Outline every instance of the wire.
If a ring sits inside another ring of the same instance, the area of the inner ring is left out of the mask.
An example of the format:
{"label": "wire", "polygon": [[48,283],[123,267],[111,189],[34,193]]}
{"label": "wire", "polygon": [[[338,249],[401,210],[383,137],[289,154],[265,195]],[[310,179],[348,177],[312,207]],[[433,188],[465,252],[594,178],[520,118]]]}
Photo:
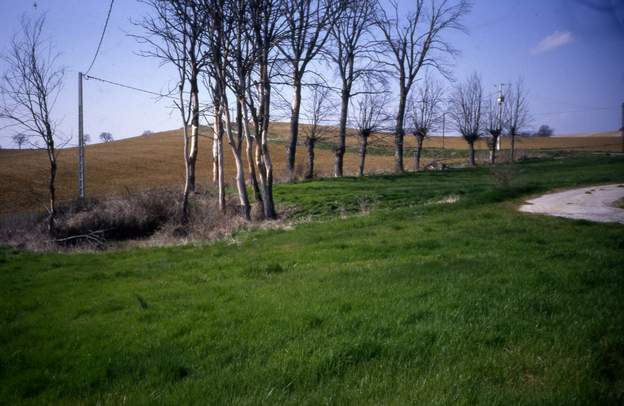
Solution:
{"label": "wire", "polygon": [[108,12],[103,30],[97,47],[96,51],[89,67],[86,71],[85,75],[87,75],[91,70],[99,54],[108,25],[114,3],[115,0],[111,0]]}
{"label": "wire", "polygon": [[136,87],[129,85],[116,82],[105,79],[87,75],[85,73],[84,77],[88,80],[91,79],[112,85],[132,90],[149,94],[154,95],[159,97],[175,99],[177,100],[177,98],[173,96],[159,93]]}

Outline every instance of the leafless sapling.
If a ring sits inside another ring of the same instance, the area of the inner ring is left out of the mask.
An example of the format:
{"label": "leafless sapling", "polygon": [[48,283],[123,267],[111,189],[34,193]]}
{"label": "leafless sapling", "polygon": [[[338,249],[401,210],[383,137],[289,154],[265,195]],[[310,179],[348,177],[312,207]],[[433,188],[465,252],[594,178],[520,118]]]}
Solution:
{"label": "leafless sapling", "polygon": [[444,75],[448,75],[445,65],[445,56],[457,54],[457,52],[444,37],[447,32],[454,30],[463,30],[461,19],[470,11],[471,3],[467,0],[432,0],[430,3],[424,0],[415,0],[415,10],[402,17],[403,12],[396,0],[389,0],[389,6],[379,6],[376,20],[376,24],[381,32],[383,39],[380,43],[392,56],[392,61],[378,60],[389,69],[398,80],[399,96],[395,130],[395,172],[404,172],[403,156],[405,131],[404,127],[407,102],[410,92],[422,68],[429,67],[438,71]]}
{"label": "leafless sapling", "polygon": [[531,123],[528,102],[528,93],[522,79],[519,79],[512,85],[507,93],[505,103],[505,121],[504,125],[510,137],[511,147],[511,161],[515,162],[516,142],[516,136]]}
{"label": "leafless sapling", "polygon": [[2,97],[2,103],[0,107],[0,119],[6,120],[9,126],[17,127],[28,138],[35,138],[43,142],[49,160],[49,175],[48,186],[49,194],[48,221],[47,226],[49,234],[54,235],[56,215],[56,197],[55,182],[57,170],[57,156],[58,138],[56,128],[56,122],[53,117],[53,109],[62,85],[65,70],[57,65],[58,56],[50,43],[46,42],[45,25],[45,16],[33,21],[23,18],[20,32],[13,37],[6,55],[3,55],[5,70],[0,83],[0,93]]}
{"label": "leafless sapling", "polygon": [[318,142],[323,140],[327,136],[329,128],[327,122],[332,115],[336,104],[333,102],[332,91],[329,87],[319,84],[310,88],[308,103],[304,104],[303,111],[303,115],[307,122],[303,128],[305,136],[305,143],[307,154],[307,163],[305,177],[307,179],[313,179],[315,172],[314,162],[315,156],[315,147]]}
{"label": "leafless sapling", "polygon": [[449,112],[451,120],[454,122],[456,128],[468,144],[470,152],[470,164],[476,167],[474,143],[481,137],[484,129],[483,90],[481,79],[477,73],[473,73],[469,78],[457,85],[454,89],[450,99]]}
{"label": "leafless sapling", "polygon": [[388,92],[375,90],[370,84],[367,84],[364,91],[360,93],[352,99],[352,127],[356,130],[359,141],[359,158],[358,175],[363,176],[365,172],[365,161],[370,137],[376,132],[380,130],[389,117],[385,110],[389,100]]}
{"label": "leafless sapling", "polygon": [[419,172],[424,141],[432,131],[436,131],[439,127],[442,121],[442,107],[444,91],[442,87],[430,77],[426,77],[422,85],[418,90],[416,96],[410,98],[408,102],[408,120],[411,131],[415,138],[416,143],[416,147],[414,151],[414,170]]}

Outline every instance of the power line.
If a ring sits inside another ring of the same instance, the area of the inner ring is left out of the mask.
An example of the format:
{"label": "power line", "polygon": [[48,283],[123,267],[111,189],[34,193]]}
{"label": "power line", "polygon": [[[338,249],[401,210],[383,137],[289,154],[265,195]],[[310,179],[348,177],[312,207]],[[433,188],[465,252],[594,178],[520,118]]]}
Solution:
{"label": "power line", "polygon": [[92,79],[98,81],[112,85],[144,93],[149,94],[160,97],[165,98],[178,99],[176,97],[169,95],[159,93],[144,89],[122,83],[116,82],[101,78],[87,75],[83,76],[88,80]]}
{"label": "power line", "polygon": [[96,51],[89,67],[86,71],[85,75],[89,73],[93,66],[99,54],[107,28],[111,14],[114,3],[115,0],[111,0],[108,12],[103,30],[97,47]]}

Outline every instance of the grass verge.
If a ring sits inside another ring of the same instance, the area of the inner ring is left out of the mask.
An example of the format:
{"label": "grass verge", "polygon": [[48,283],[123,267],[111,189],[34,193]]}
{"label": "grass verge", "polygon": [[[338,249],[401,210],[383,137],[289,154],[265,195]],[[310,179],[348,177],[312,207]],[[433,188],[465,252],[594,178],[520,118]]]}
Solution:
{"label": "grass verge", "polygon": [[[624,181],[624,160],[612,158],[525,162],[503,187],[487,168],[400,176],[315,181],[277,187],[278,198],[298,208],[297,216],[319,218],[289,231],[276,230],[237,234],[232,241],[203,246],[130,250],[98,254],[40,255],[5,249],[0,254],[0,403],[184,404],[620,404],[624,399],[624,291],[624,231],[621,225],[591,223],[517,213],[513,206],[525,195],[551,188]],[[370,199],[372,210],[362,210],[362,199]]]}

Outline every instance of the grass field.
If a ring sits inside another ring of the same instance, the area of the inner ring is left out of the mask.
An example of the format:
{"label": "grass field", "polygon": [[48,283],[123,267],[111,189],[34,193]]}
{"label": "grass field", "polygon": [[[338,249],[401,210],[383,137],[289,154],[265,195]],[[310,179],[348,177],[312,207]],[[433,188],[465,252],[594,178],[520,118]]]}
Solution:
{"label": "grass field", "polygon": [[[169,131],[145,137],[136,137],[105,144],[89,145],[86,150],[86,178],[87,194],[92,197],[101,198],[157,187],[181,185],[184,177],[182,150],[182,140],[179,131]],[[47,157],[43,151],[0,150],[0,214],[18,211],[43,210],[47,200]],[[522,151],[551,151],[555,150],[584,151],[619,151],[621,140],[607,133],[588,137],[518,138],[518,149]],[[446,137],[442,151],[442,137],[432,137],[425,142],[424,166],[432,159],[441,159],[456,164],[467,162],[466,144],[460,137]],[[77,195],[77,149],[69,148],[60,151],[57,184],[58,196],[61,201],[75,199]],[[376,135],[371,141],[371,154],[367,157],[367,173],[387,172],[394,168],[391,137]],[[276,122],[272,127],[272,154],[277,178],[285,178],[285,146],[283,142],[288,135],[288,125]],[[335,130],[317,149],[316,168],[319,176],[329,176],[333,173],[334,157],[331,145],[335,140]],[[211,178],[212,161],[209,137],[203,137],[200,142],[200,150],[198,164],[198,181],[202,185],[208,185]],[[345,173],[355,174],[358,162],[356,152],[357,139],[352,135],[347,139],[348,149],[345,162]],[[226,182],[233,184],[234,166],[230,151],[226,145]],[[303,169],[305,148],[299,147],[297,161]],[[487,160],[486,144],[482,142],[476,146],[482,150],[480,157]],[[413,148],[413,136],[406,138],[406,154]],[[411,168],[411,160],[407,156],[406,167]],[[502,148],[507,148],[508,140],[504,140]]]}
{"label": "grass field", "polygon": [[514,206],[526,196],[552,189],[599,183],[624,182],[624,157],[589,157],[585,158],[527,161],[517,165],[510,186],[498,185],[489,168],[325,180],[276,186],[277,199],[296,208],[296,217],[318,219],[287,230],[243,232],[226,241],[205,245],[95,253],[37,255],[5,248],[0,253],[0,404],[307,404],[548,405],[622,404],[624,400],[624,227],[614,224],[599,224],[517,213]]}

